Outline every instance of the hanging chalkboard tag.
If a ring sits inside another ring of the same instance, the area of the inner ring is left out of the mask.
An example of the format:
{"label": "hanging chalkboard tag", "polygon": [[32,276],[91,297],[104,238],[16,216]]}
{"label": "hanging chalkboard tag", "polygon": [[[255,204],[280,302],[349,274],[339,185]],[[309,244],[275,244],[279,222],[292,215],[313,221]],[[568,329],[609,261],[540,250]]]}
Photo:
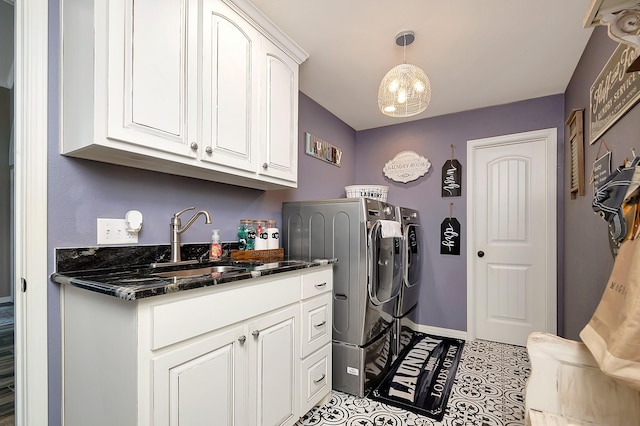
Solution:
{"label": "hanging chalkboard tag", "polygon": [[460,234],[461,228],[460,224],[456,218],[450,217],[444,220],[441,225],[441,239],[440,254],[455,255],[460,255]]}
{"label": "hanging chalkboard tag", "polygon": [[442,168],[442,197],[452,197],[461,195],[461,187],[462,167],[457,159],[450,159],[445,162]]}

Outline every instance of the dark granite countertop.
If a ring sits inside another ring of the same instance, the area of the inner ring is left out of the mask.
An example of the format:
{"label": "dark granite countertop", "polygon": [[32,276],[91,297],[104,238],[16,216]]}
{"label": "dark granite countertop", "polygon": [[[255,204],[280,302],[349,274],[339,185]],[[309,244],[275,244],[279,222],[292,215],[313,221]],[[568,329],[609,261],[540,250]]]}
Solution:
{"label": "dark granite countertop", "polygon": [[[56,249],[56,259],[57,271],[52,274],[50,278],[53,282],[76,287],[116,297],[125,300],[135,300],[192,289],[240,281],[270,275],[335,263],[337,259],[315,259],[311,260],[289,259],[267,263],[251,262],[234,262],[224,258],[215,262],[204,261],[202,255],[189,257],[200,262],[189,265],[152,267],[152,263],[160,263],[165,259],[157,254],[163,252],[163,246],[134,246],[130,247],[95,247],[68,249]],[[239,269],[228,272],[212,272],[208,271],[195,275],[179,276],[179,272],[217,266],[232,266]],[[206,245],[194,245],[186,249],[195,252],[209,249]],[[158,274],[171,275],[162,277]]]}

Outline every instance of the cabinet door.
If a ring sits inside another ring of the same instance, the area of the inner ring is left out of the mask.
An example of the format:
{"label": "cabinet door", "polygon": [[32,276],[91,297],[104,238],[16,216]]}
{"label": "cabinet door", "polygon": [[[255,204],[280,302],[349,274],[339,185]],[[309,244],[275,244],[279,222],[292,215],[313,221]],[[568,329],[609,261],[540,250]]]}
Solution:
{"label": "cabinet door", "polygon": [[298,137],[297,123],[298,111],[298,64],[267,40],[263,40],[263,73],[261,77],[262,85],[261,92],[263,97],[260,135],[261,161],[260,174],[296,183],[297,179]]}
{"label": "cabinet door", "polygon": [[153,395],[154,425],[186,426],[208,424],[223,425],[233,425],[244,424],[246,407],[244,365],[242,360],[246,360],[244,327],[238,326],[228,331],[215,334],[202,340],[191,343],[153,359]]}
{"label": "cabinet door", "polygon": [[297,305],[267,315],[249,323],[248,328],[251,341],[249,363],[249,400],[250,414],[249,424],[261,426],[292,425],[298,420],[299,388],[299,346],[297,337],[299,324],[299,309]]}
{"label": "cabinet door", "polygon": [[257,169],[258,155],[256,151],[258,116],[257,97],[258,93],[257,78],[257,63],[260,36],[258,32],[233,10],[219,0],[204,0],[203,5],[202,28],[202,139],[204,149],[201,153],[201,160],[226,167],[249,171],[254,174]]}
{"label": "cabinet door", "polygon": [[[108,138],[187,157],[195,157],[196,153],[191,147],[191,143],[196,141],[197,81],[197,2],[192,0],[171,0],[159,2],[155,0],[141,0],[131,1],[118,0],[109,2],[107,79],[106,94],[108,101],[97,105],[97,127],[102,113],[107,119],[106,134]],[[100,75],[104,70],[96,69],[96,74]]]}

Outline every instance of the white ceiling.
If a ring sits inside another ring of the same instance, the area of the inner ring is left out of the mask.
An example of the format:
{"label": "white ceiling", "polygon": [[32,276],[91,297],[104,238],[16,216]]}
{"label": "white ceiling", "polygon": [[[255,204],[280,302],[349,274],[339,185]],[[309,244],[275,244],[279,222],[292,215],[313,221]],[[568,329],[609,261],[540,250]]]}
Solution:
{"label": "white ceiling", "polygon": [[[564,92],[592,31],[582,27],[591,0],[353,0],[251,0],[254,4],[311,56],[300,68],[300,90],[356,130],[362,130],[463,111],[556,94]],[[420,66],[430,78],[432,86],[431,103],[426,111],[414,117],[403,119],[387,117],[378,110],[377,101],[378,86],[384,75],[394,66],[403,62],[403,49],[395,44],[395,34],[406,29],[414,30],[416,41],[406,49],[406,61]]]}

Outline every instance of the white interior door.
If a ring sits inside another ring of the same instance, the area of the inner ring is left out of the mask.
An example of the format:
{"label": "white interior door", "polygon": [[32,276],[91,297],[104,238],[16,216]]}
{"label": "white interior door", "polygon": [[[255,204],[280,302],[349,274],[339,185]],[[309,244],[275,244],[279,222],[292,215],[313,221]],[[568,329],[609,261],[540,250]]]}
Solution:
{"label": "white interior door", "polygon": [[537,131],[472,141],[468,142],[468,209],[469,235],[467,252],[468,260],[468,331],[471,337],[524,346],[528,335],[534,331],[556,332],[557,303],[556,298],[556,184],[557,178],[556,161],[557,129]]}

